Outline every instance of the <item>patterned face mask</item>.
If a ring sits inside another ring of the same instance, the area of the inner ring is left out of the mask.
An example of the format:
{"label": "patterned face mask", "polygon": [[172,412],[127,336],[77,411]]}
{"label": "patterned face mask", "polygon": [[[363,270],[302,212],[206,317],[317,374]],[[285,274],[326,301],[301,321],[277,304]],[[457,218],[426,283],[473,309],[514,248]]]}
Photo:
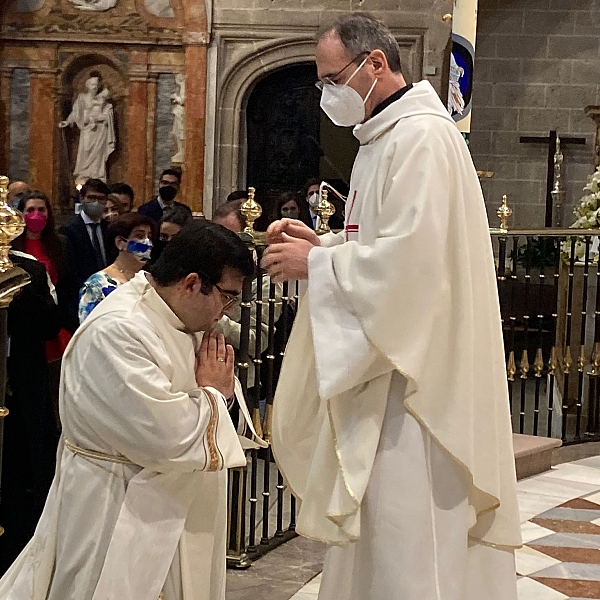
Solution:
{"label": "patterned face mask", "polygon": [[133,240],[129,240],[127,245],[126,252],[130,253],[137,257],[140,261],[145,262],[150,261],[153,245],[150,239],[146,238],[145,240],[141,241]]}

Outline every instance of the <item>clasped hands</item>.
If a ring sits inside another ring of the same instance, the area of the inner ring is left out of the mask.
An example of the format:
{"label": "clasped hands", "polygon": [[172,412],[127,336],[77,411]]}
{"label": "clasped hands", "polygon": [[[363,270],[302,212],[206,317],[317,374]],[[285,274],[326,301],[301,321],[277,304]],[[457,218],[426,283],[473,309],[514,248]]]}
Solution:
{"label": "clasped hands", "polygon": [[227,400],[234,395],[234,387],[235,383],[234,370],[235,356],[233,346],[226,344],[223,334],[211,330],[204,333],[199,350],[196,355],[195,373],[198,386],[203,387],[211,386],[221,392]]}
{"label": "clasped hands", "polygon": [[299,220],[283,218],[271,224],[267,231],[267,242],[269,246],[263,255],[261,266],[266,269],[272,281],[278,283],[293,279],[301,280],[308,278],[308,254],[313,247],[321,245],[319,238],[313,230]]}

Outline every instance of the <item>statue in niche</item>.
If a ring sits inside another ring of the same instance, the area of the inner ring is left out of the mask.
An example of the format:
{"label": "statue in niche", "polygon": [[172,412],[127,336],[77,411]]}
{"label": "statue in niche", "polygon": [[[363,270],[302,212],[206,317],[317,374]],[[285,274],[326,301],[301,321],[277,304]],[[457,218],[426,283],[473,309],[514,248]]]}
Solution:
{"label": "statue in niche", "polygon": [[465,108],[465,102],[460,85],[460,80],[464,75],[464,69],[458,65],[453,53],[450,54],[450,80],[448,98],[448,106],[450,114],[452,115],[456,113],[463,115]]}
{"label": "statue in niche", "polygon": [[86,82],[86,92],[79,94],[67,119],[59,123],[60,128],[76,125],[80,131],[80,135],[74,175],[76,181],[84,181],[90,178],[95,178],[106,181],[106,164],[109,156],[115,150],[116,142],[113,107],[109,101],[110,93],[108,89],[102,89],[101,75],[94,71]]}
{"label": "statue in niche", "polygon": [[176,153],[171,159],[172,164],[182,164],[184,160],[185,121],[185,76],[182,74],[177,74],[175,78],[175,85],[179,89],[170,96],[172,107],[172,112],[174,117],[172,133],[175,143]]}
{"label": "statue in niche", "polygon": [[117,0],[68,0],[74,5],[81,10],[88,11],[104,11],[108,10],[112,8],[117,4]]}

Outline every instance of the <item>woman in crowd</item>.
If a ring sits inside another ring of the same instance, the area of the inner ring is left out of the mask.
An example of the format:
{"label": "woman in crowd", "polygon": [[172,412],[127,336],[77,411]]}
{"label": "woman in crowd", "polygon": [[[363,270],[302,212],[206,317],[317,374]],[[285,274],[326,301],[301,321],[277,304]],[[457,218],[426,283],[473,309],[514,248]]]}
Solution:
{"label": "woman in crowd", "polygon": [[171,240],[174,236],[178,234],[185,225],[193,220],[190,212],[176,205],[165,208],[162,219],[159,224],[159,240],[155,243],[152,251],[151,264],[154,264],[158,259],[164,248]]}
{"label": "woman in crowd", "polygon": [[127,212],[118,195],[111,193],[108,197],[105,207],[103,218],[106,222],[111,223],[121,215]]}
{"label": "woman in crowd", "polygon": [[[39,190],[33,190],[22,196],[17,209],[23,213],[25,221],[25,229],[22,235],[14,240],[12,248],[30,255],[34,257],[45,266],[50,279],[56,290],[56,297],[59,307],[59,313],[61,317],[61,323],[65,324],[65,317],[60,310],[64,305],[62,300],[72,282],[69,276],[64,252],[65,246],[64,238],[56,230],[51,204],[47,196]],[[46,345],[47,358],[49,362],[57,360],[61,357],[71,336],[66,329],[61,329],[57,338],[49,341]]]}
{"label": "woman in crowd", "polygon": [[120,216],[110,224],[107,233],[107,245],[116,247],[118,254],[117,258],[111,265],[89,277],[80,290],[79,313],[80,324],[103,299],[121,284],[127,282],[146,265],[150,258],[153,246],[154,230],[153,221],[147,217],[136,213],[127,213]]}
{"label": "woman in crowd", "polygon": [[300,204],[296,193],[292,192],[286,192],[281,194],[277,200],[276,209],[276,217],[278,220],[284,218],[297,219],[301,218]]}

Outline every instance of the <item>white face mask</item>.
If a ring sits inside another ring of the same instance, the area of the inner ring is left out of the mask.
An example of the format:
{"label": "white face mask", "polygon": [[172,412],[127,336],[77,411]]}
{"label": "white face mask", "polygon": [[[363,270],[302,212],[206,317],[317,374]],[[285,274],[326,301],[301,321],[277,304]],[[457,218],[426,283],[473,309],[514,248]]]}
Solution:
{"label": "white face mask", "polygon": [[375,79],[366,97],[363,99],[358,92],[348,85],[348,84],[365,63],[369,57],[366,57],[345,84],[341,85],[331,84],[333,83],[324,84],[320,104],[321,108],[335,125],[346,127],[354,126],[365,121],[365,104],[372,92],[378,80]]}
{"label": "white face mask", "polygon": [[319,196],[318,192],[313,192],[308,198],[307,200],[309,205],[311,209],[313,209],[317,207],[319,203]]}

